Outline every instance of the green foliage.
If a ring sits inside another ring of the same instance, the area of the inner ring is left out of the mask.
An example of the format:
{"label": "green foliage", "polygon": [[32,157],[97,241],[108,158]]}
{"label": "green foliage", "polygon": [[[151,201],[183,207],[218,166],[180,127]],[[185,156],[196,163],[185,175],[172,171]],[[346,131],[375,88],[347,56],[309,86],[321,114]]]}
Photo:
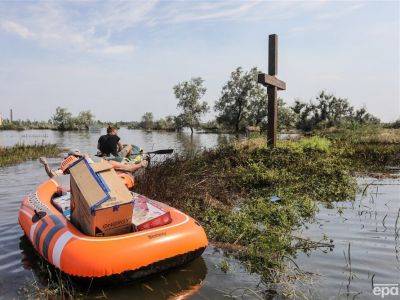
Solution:
{"label": "green foliage", "polygon": [[179,123],[185,127],[185,126],[190,128],[192,133],[194,128],[196,128],[199,124],[201,115],[205,113],[209,110],[207,103],[205,101],[200,103],[201,98],[205,95],[206,89],[203,85],[204,80],[198,76],[197,78],[193,78],[189,81],[184,81],[174,86],[173,88],[175,96],[179,101],[178,102],[177,107],[182,109],[182,112],[179,116]]}
{"label": "green foliage", "polygon": [[[258,84],[258,75],[261,71],[256,68],[253,68],[246,72],[240,67],[231,73],[231,77],[222,89],[221,95],[214,108],[219,114],[217,117],[217,122],[227,128],[237,132],[244,131],[246,126],[259,126],[265,130],[267,125],[268,101],[266,89],[262,85]],[[278,116],[279,120],[278,125],[280,129],[288,129],[294,127],[296,120],[296,114],[286,105],[282,99],[278,99]]]}
{"label": "green foliage", "polygon": [[80,112],[77,117],[73,117],[71,113],[66,109],[68,108],[57,107],[55,113],[52,117],[50,121],[52,125],[54,125],[56,129],[61,131],[70,130],[88,130],[90,125],[94,124],[94,115],[88,110]]}
{"label": "green foliage", "polygon": [[159,119],[159,120],[153,122],[153,129],[156,130],[175,131],[175,124],[174,117],[172,116],[167,116],[167,117]]}
{"label": "green foliage", "polygon": [[387,124],[386,125],[387,128],[400,129],[400,119],[399,119],[395,121]]}
{"label": "green foliage", "polygon": [[313,137],[302,139],[298,142],[298,145],[304,150],[311,150],[323,152],[328,152],[330,148],[331,144],[330,140],[320,137],[317,136],[313,136]]}
{"label": "green foliage", "polygon": [[[188,156],[176,156],[152,167],[139,180],[138,192],[163,201],[185,211],[201,222],[211,240],[240,249],[234,254],[242,260],[250,270],[262,274],[267,280],[272,268],[280,267],[284,256],[295,253],[291,236],[293,230],[314,216],[317,201],[329,202],[352,199],[355,193],[356,184],[350,172],[350,166],[345,159],[340,156],[341,151],[333,151],[331,142],[324,138],[312,138],[297,142],[281,142],[276,149],[266,148],[264,139],[255,139],[241,143],[224,145],[217,148]],[[273,202],[269,199],[274,195],[280,196],[281,201]]]}
{"label": "green foliage", "polygon": [[153,120],[154,118],[152,112],[146,112],[142,117],[141,123],[141,127],[144,129],[148,130],[152,129],[153,125]]}
{"label": "green foliage", "polygon": [[385,171],[386,166],[396,166],[400,165],[400,129],[389,129],[374,125],[368,125],[359,127],[353,130],[345,129],[339,129],[332,132],[322,132],[320,133],[331,139],[334,146],[335,151],[340,152],[341,156],[347,159],[349,164],[351,164],[353,169],[360,172],[373,171]]}
{"label": "green foliage", "polygon": [[202,123],[200,124],[200,128],[205,132],[217,132],[221,131],[221,129],[219,125],[216,120],[212,120],[205,123]]}
{"label": "green foliage", "polygon": [[57,107],[55,113],[52,117],[52,122],[56,127],[57,129],[62,131],[65,130],[71,129],[73,126],[72,118],[72,114],[65,108]]}
{"label": "green foliage", "polygon": [[[293,110],[280,98],[278,98],[278,128],[280,129],[284,129],[288,130],[294,128],[296,124],[297,118],[297,117]],[[265,122],[264,128],[265,127],[267,122]]]}
{"label": "green foliage", "polygon": [[365,108],[361,108],[357,110],[351,106],[348,100],[344,98],[338,98],[332,94],[328,94],[323,90],[317,97],[315,102],[306,103],[296,100],[292,108],[297,117],[296,128],[305,131],[310,131],[316,129],[344,126],[354,126],[358,124],[374,124],[379,123],[379,119],[378,119],[367,112]]}
{"label": "green foliage", "polygon": [[80,129],[83,129],[88,130],[90,125],[92,125],[94,122],[94,116],[89,109],[85,111],[81,111],[76,118],[73,119],[73,123]]}
{"label": "green foliage", "polygon": [[227,260],[226,259],[222,259],[219,264],[219,266],[222,272],[227,273],[229,271],[230,267],[230,266]]}
{"label": "green foliage", "polygon": [[33,145],[26,145],[20,144],[12,147],[0,148],[0,167],[18,163],[28,160],[36,159],[42,156],[52,157],[58,155],[61,151],[57,146],[53,144]]}
{"label": "green foliage", "polygon": [[258,121],[261,116],[265,116],[264,111],[265,106],[262,105],[263,98],[261,99],[262,90],[257,88],[256,80],[254,76],[257,71],[256,67],[248,72],[243,71],[242,67],[237,67],[231,74],[231,76],[227,83],[223,86],[220,98],[216,101],[214,109],[218,112],[217,121],[227,127],[231,127],[237,132],[244,129],[246,125],[246,120],[249,116],[249,112],[250,98],[252,98],[256,105],[251,117],[254,121]]}

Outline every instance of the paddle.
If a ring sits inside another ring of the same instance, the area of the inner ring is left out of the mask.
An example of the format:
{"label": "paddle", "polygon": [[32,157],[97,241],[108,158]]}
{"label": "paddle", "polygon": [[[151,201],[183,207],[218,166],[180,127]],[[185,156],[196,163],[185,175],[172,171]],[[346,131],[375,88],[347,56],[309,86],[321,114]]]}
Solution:
{"label": "paddle", "polygon": [[172,154],[174,150],[172,149],[163,149],[161,150],[153,151],[145,153],[146,154]]}
{"label": "paddle", "polygon": [[[174,150],[175,149],[162,149],[160,150],[152,151],[144,153],[145,154],[151,154],[155,155],[164,154],[172,154]],[[98,151],[95,155],[95,156],[100,157],[104,157],[104,155],[103,155],[99,152]]]}

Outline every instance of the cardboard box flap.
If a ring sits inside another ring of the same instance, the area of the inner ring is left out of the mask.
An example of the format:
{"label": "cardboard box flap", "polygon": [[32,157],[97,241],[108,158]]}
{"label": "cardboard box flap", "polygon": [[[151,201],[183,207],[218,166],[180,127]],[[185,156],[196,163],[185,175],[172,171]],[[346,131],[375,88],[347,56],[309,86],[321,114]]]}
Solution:
{"label": "cardboard box flap", "polygon": [[98,173],[104,171],[112,169],[112,165],[108,162],[104,160],[99,161],[101,162],[95,163],[91,165],[94,171],[94,172]]}
{"label": "cardboard box flap", "polygon": [[116,173],[114,169],[110,169],[109,171],[105,172],[98,173],[98,176],[105,182],[106,182],[110,190],[110,196],[120,203],[132,202],[133,198],[132,194],[130,192],[127,188],[124,183],[121,179]]}

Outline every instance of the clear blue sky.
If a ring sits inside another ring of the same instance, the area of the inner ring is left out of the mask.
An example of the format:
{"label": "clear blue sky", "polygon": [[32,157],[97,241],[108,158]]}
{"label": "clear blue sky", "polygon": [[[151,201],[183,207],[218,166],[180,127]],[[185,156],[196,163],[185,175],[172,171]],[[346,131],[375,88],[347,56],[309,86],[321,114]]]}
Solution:
{"label": "clear blue sky", "polygon": [[[0,5],[0,110],[5,117],[12,106],[16,118],[48,119],[57,106],[68,107],[73,114],[86,109],[92,110],[97,118],[104,120],[138,120],[145,111],[152,111],[156,118],[176,113],[176,103],[172,91],[172,85],[195,76],[202,76],[208,89],[204,99],[212,106],[233,69],[238,66],[246,68],[257,66],[265,70],[267,65],[267,36],[271,33],[279,34],[279,77],[287,83],[287,91],[279,93],[290,104],[296,99],[310,100],[322,89],[347,98],[357,107],[366,106],[369,111],[386,121],[399,118],[399,1],[343,1],[278,1],[211,1],[137,1],[123,2],[113,1],[35,2],[3,2]],[[205,119],[213,117],[212,111]]]}

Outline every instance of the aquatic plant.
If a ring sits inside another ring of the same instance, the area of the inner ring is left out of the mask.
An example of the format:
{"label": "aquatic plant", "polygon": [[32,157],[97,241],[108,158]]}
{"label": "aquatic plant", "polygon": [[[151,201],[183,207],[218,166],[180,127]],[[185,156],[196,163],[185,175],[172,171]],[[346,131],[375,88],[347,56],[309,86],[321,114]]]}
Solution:
{"label": "aquatic plant", "polygon": [[0,167],[23,162],[29,160],[36,159],[42,156],[53,157],[58,155],[62,151],[57,145],[53,144],[39,144],[29,145],[19,144],[12,147],[0,147]]}

